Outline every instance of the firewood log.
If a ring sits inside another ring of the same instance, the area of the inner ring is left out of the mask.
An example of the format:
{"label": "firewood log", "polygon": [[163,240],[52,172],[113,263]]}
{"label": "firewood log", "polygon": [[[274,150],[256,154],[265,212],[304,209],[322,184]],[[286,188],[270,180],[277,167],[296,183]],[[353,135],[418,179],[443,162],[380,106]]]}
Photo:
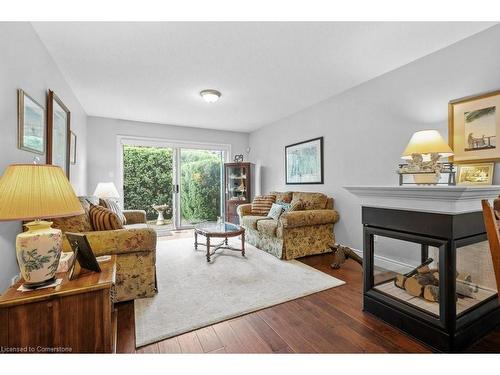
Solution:
{"label": "firewood log", "polygon": [[410,295],[418,297],[422,296],[424,291],[424,287],[427,285],[437,285],[438,283],[437,281],[431,273],[426,273],[422,274],[418,274],[411,277],[406,280],[405,285],[405,289]]}
{"label": "firewood log", "polygon": [[[426,261],[412,270],[405,274],[397,274],[394,280],[394,283],[396,287],[403,289],[405,288],[405,284],[406,280],[416,274],[421,273],[427,273],[425,272],[427,265],[433,262],[433,258],[428,258]],[[420,268],[421,272],[418,272]]]}
{"label": "firewood log", "polygon": [[427,300],[433,302],[439,302],[439,287],[435,285],[427,285],[424,287],[423,298]]}
{"label": "firewood log", "polygon": [[428,265],[423,265],[425,266],[422,266],[418,268],[417,267],[417,272],[418,274],[422,274],[429,273],[430,271],[430,269]]}
{"label": "firewood log", "polygon": [[394,280],[395,286],[397,286],[399,288],[404,289],[407,278],[406,276],[401,274],[397,274]]}

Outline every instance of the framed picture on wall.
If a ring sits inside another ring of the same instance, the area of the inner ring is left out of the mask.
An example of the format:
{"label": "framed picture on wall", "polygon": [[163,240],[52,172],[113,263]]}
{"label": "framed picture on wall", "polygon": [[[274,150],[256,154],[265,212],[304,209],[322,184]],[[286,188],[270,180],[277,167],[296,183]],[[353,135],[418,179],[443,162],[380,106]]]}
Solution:
{"label": "framed picture on wall", "polygon": [[293,144],[285,147],[285,170],[286,184],[324,184],[323,159],[323,137],[316,138]]}
{"label": "framed picture on wall", "polygon": [[59,166],[65,171],[67,177],[69,178],[70,167],[70,111],[56,94],[51,90],[49,90],[48,97],[47,145],[47,163]]}
{"label": "framed picture on wall", "polygon": [[70,162],[72,165],[76,164],[77,157],[76,152],[77,138],[76,134],[71,131],[70,132]]}
{"label": "framed picture on wall", "polygon": [[39,154],[45,154],[46,134],[46,117],[45,108],[37,102],[25,92],[21,89],[17,90],[18,98],[18,147],[23,150]]}
{"label": "framed picture on wall", "polygon": [[497,145],[497,139],[500,134],[500,90],[488,93],[450,101],[449,106],[449,143],[454,152],[454,156],[450,160],[456,163],[490,161],[500,160],[500,146]]}
{"label": "framed picture on wall", "polygon": [[492,185],[494,169],[494,162],[488,163],[464,164],[458,164],[458,172],[457,185]]}

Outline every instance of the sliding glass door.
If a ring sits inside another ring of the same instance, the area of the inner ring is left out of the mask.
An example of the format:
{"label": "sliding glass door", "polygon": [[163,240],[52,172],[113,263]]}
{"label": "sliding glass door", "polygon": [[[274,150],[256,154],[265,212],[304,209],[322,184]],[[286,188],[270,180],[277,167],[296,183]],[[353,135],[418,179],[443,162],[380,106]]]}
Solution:
{"label": "sliding glass door", "polygon": [[189,228],[197,223],[205,221],[216,221],[218,217],[223,217],[223,166],[230,152],[228,145],[191,144],[167,141],[151,140],[143,138],[120,138],[121,152],[123,203],[125,209],[139,209],[146,210],[149,223],[155,225],[158,214],[151,206],[167,204],[171,210],[164,213],[165,223],[175,229]]}
{"label": "sliding glass door", "polygon": [[180,163],[180,187],[179,191],[180,195],[180,227],[188,227],[200,222],[207,221],[216,221],[218,216],[222,216],[222,178],[224,159],[224,152],[220,150],[211,150],[180,148]]}
{"label": "sliding glass door", "polygon": [[[146,211],[148,221],[155,222],[158,216],[158,212],[153,209],[152,205],[168,205],[171,209],[173,206],[173,183],[174,149],[170,147],[136,146],[131,145],[123,145],[123,203],[124,209],[140,209]],[[163,213],[165,224],[172,225],[172,210]]]}

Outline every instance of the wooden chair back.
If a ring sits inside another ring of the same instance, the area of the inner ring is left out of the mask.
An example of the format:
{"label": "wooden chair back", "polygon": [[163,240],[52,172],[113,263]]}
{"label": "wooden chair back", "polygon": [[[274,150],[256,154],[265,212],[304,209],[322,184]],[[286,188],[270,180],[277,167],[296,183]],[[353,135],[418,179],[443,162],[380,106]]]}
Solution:
{"label": "wooden chair back", "polygon": [[495,275],[497,288],[500,294],[500,236],[498,224],[493,208],[489,204],[488,200],[482,200],[483,216],[487,234]]}

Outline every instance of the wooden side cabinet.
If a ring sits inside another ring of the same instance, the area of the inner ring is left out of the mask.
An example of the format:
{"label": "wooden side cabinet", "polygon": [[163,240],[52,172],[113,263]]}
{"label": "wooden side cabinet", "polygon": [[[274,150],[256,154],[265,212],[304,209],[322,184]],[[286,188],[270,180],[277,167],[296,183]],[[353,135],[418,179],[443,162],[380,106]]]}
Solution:
{"label": "wooden side cabinet", "polygon": [[116,316],[112,300],[113,286],[115,282],[116,268],[116,256],[112,256],[110,260],[100,263],[102,273],[87,273],[80,275],[77,279],[69,281],[66,274],[57,274],[56,277],[64,279],[58,287],[26,292],[16,291],[23,282],[19,282],[7,290],[0,298],[0,353],[111,353],[115,351],[116,335]]}
{"label": "wooden side cabinet", "polygon": [[225,221],[230,223],[239,224],[239,218],[237,212],[237,207],[242,204],[252,203],[254,165],[251,163],[224,163],[225,193]]}

